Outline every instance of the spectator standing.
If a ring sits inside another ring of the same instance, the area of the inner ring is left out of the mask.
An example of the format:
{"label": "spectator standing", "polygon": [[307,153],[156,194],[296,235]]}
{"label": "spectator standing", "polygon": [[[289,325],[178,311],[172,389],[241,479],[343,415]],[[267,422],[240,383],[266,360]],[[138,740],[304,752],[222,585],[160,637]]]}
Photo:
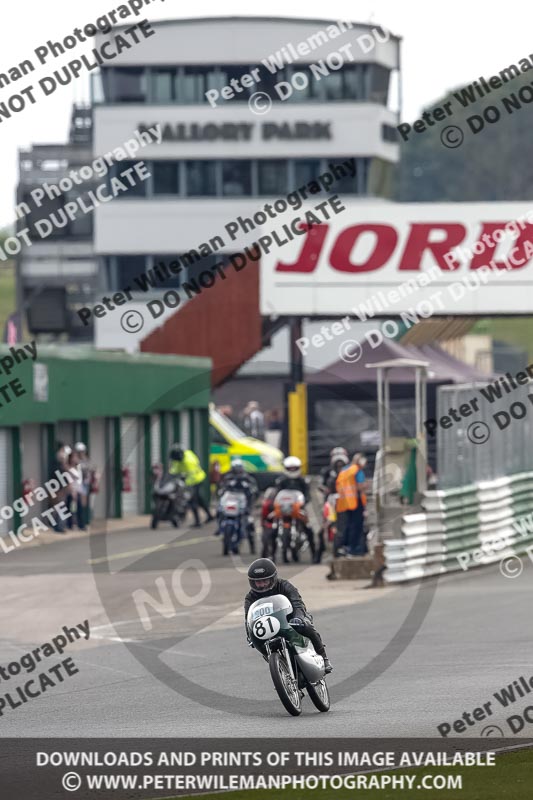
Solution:
{"label": "spectator standing", "polygon": [[[68,459],[71,453],[71,448],[59,441],[56,445],[56,451],[55,456],[52,462],[50,478],[57,480],[56,473],[58,471],[62,473],[66,472],[69,468]],[[68,485],[61,487],[54,498],[49,500],[49,508],[53,508],[58,503],[66,500],[67,494],[69,489]],[[56,533],[65,533],[65,525],[56,510],[53,515],[55,519],[53,526]]]}
{"label": "spectator standing", "polygon": [[78,519],[78,526],[81,530],[85,530],[90,520],[90,494],[95,471],[91,469],[87,448],[83,442],[77,442],[74,446],[74,450],[78,457],[81,480],[78,493],[78,507],[77,511]]}
{"label": "spectator standing", "polygon": [[245,431],[250,436],[257,439],[264,440],[265,427],[264,416],[260,409],[259,404],[255,401],[250,401],[245,408],[243,416],[243,422]]}
{"label": "spectator standing", "polygon": [[85,530],[83,522],[81,499],[82,490],[82,470],[80,464],[80,459],[78,454],[75,450],[70,452],[68,459],[68,468],[74,479],[68,486],[65,501],[66,506],[70,515],[67,521],[67,528],[72,531],[74,524],[74,519],[72,513],[73,506],[75,505],[76,524],[79,530]]}

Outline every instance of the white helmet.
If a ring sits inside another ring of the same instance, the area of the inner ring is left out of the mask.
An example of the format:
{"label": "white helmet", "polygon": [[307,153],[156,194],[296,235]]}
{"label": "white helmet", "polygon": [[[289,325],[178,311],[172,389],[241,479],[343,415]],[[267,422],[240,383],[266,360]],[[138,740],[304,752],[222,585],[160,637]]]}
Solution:
{"label": "white helmet", "polygon": [[332,456],[331,461],[331,466],[334,467],[339,463],[346,467],[349,463],[349,458],[347,454],[339,451]]}
{"label": "white helmet", "polygon": [[244,475],[245,471],[244,463],[241,458],[233,458],[231,461],[231,471],[235,474],[240,475]]}
{"label": "white helmet", "polygon": [[87,451],[87,447],[82,441],[78,442],[74,445],[74,450],[78,453],[83,453]]}
{"label": "white helmet", "polygon": [[332,465],[338,460],[342,460],[344,456],[346,459],[346,464],[348,463],[349,459],[347,450],[343,447],[334,447],[330,452],[330,464]]}
{"label": "white helmet", "polygon": [[299,477],[301,473],[302,464],[300,459],[296,457],[290,456],[284,459],[283,464],[284,470],[286,475],[290,477]]}

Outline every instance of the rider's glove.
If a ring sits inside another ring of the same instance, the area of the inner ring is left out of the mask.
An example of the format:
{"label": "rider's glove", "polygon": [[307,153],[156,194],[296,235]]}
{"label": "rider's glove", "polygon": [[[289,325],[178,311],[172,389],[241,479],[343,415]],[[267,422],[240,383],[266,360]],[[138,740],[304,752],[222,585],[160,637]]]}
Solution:
{"label": "rider's glove", "polygon": [[294,618],[290,621],[291,626],[294,626],[299,627],[305,625],[305,621],[298,617]]}

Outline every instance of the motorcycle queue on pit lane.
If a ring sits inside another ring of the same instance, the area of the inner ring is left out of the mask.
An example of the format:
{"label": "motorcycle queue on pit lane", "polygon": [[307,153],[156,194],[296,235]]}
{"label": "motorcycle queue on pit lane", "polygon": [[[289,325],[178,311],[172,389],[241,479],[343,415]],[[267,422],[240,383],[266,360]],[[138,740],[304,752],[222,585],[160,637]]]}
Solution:
{"label": "motorcycle queue on pit lane", "polygon": [[292,605],[286,596],[280,594],[259,599],[250,606],[247,616],[247,629],[251,645],[264,654],[264,658],[268,661],[270,672],[278,697],[289,714],[297,717],[302,711],[302,701],[305,690],[318,711],[327,712],[330,708],[330,697],[325,678],[325,670],[324,659],[317,654],[310,640],[298,632],[298,626],[289,622],[287,618],[293,611]]}
{"label": "motorcycle queue on pit lane", "polygon": [[265,519],[263,526],[263,557],[269,557],[275,561],[278,548],[281,552],[283,563],[289,563],[289,554],[293,562],[298,563],[301,555],[309,546],[304,527],[308,520],[305,510],[305,498],[301,491],[284,489],[274,494],[272,508],[269,514],[268,523]]}
{"label": "motorcycle queue on pit lane", "polygon": [[254,538],[255,530],[249,519],[248,506],[248,501],[245,494],[241,491],[232,490],[225,490],[221,496],[217,515],[220,535],[222,536],[223,553],[224,557],[230,553],[235,555],[239,554],[240,543],[246,536],[248,540],[251,554],[255,554],[255,543]]}

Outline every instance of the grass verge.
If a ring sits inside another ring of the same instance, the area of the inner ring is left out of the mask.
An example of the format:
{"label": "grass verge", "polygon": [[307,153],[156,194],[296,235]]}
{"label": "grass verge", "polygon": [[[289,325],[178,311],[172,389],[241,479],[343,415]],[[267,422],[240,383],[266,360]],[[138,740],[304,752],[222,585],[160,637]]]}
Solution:
{"label": "grass verge", "polygon": [[[188,796],[197,798],[201,796],[203,800],[221,800],[222,795],[226,800],[352,800],[356,797],[366,800],[395,800],[399,798],[410,800],[414,797],[421,800],[448,800],[530,800],[533,796],[533,750],[529,749],[498,755],[494,766],[475,767],[439,767],[392,770],[386,774],[393,775],[417,776],[411,788],[388,787],[381,789],[358,789],[274,790],[261,790],[230,792]],[[453,789],[423,788],[421,783],[424,776],[462,776],[462,787]],[[168,800],[186,800],[183,796],[179,798],[168,798]],[[382,775],[386,773],[369,773]]]}

